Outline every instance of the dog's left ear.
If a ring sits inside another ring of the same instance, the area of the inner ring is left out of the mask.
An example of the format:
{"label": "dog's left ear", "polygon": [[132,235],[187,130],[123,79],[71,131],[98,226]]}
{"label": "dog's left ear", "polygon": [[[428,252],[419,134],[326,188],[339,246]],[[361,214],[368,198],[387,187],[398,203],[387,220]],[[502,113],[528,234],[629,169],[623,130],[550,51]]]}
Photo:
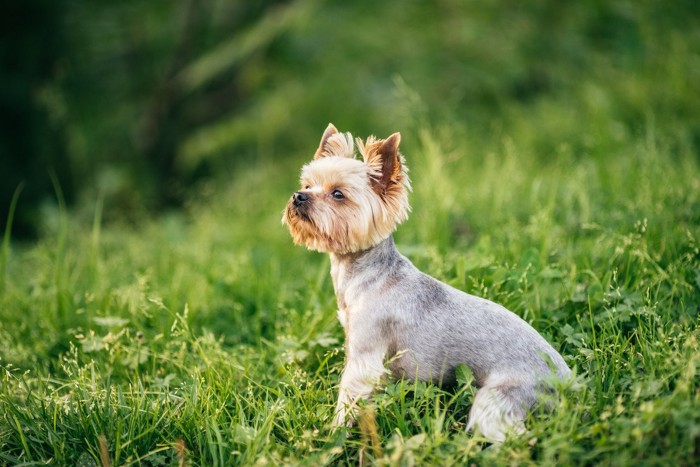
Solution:
{"label": "dog's left ear", "polygon": [[374,191],[383,196],[391,184],[401,184],[403,177],[403,172],[398,149],[401,137],[400,133],[396,132],[383,141],[379,142],[378,147],[368,155],[367,163],[372,166],[377,167],[381,164],[381,172],[378,178],[372,178]]}

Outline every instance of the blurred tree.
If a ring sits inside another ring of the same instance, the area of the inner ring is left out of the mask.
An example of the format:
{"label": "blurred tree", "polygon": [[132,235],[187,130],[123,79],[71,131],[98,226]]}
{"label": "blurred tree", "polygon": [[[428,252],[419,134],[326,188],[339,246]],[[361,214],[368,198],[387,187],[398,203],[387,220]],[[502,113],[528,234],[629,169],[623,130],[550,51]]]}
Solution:
{"label": "blurred tree", "polygon": [[[78,193],[92,200],[96,195],[106,198],[107,209],[125,216],[149,208],[180,205],[186,187],[207,171],[205,163],[183,164],[177,162],[179,147],[189,133],[243,107],[250,98],[238,85],[247,58],[267,47],[280,28],[268,18],[284,20],[276,11],[280,1],[232,2],[217,0],[188,0],[180,3],[167,0],[113,2],[30,0],[22,2],[4,2],[0,8],[0,167],[0,213],[4,226],[13,192],[23,183],[12,234],[20,236],[33,236],[40,203],[60,193],[70,203]],[[80,180],[77,190],[72,180]]]}
{"label": "blurred tree", "polygon": [[[148,209],[179,206],[191,184],[209,172],[207,163],[182,163],[180,156],[181,145],[195,130],[213,124],[229,114],[239,112],[253,96],[241,90],[240,83],[250,51],[230,57],[219,52],[232,42],[237,53],[251,47],[239,38],[246,38],[263,23],[270,12],[285,7],[280,1],[236,2],[217,0],[189,0],[182,2],[167,0],[108,2],[98,3],[76,0],[68,8],[66,24],[68,38],[74,49],[69,68],[61,86],[70,108],[68,120],[72,164],[82,183],[82,191],[105,198],[105,211],[128,217]],[[253,44],[252,53],[268,47],[269,41]]]}
{"label": "blurred tree", "polygon": [[4,227],[13,193],[23,183],[23,187],[15,215],[13,232],[22,236],[34,236],[39,203],[47,197],[56,194],[50,178],[54,177],[60,184],[60,189],[68,200],[72,200],[74,190],[64,131],[60,121],[53,115],[47,101],[51,99],[50,84],[60,73],[60,65],[67,52],[62,30],[62,4],[53,0],[24,0],[0,2],[0,225]]}
{"label": "blurred tree", "polygon": [[[245,61],[251,54],[267,47],[276,34],[288,25],[288,10],[294,10],[294,6],[278,6],[279,1],[237,2],[227,9],[225,19],[219,18],[217,27],[212,25],[216,10],[214,1],[191,0],[184,3],[182,22],[170,62],[155,88],[148,105],[139,122],[137,147],[151,163],[155,177],[154,183],[160,188],[160,204],[179,205],[182,201],[185,187],[207,172],[206,164],[188,164],[178,160],[180,146],[192,130],[203,127],[241,109],[252,97],[241,90],[240,81],[245,65]],[[219,38],[218,42],[211,44],[203,43],[202,38],[209,35]]]}
{"label": "blurred tree", "polygon": [[[563,140],[575,155],[605,154],[605,148],[596,146],[595,132],[639,132],[652,116],[680,144],[700,146],[700,124],[674,125],[676,121],[699,122],[700,94],[695,83],[700,82],[700,2],[689,0],[595,0],[588,2],[553,0],[523,3],[500,0],[466,2],[459,0],[403,0],[336,2],[317,0],[185,0],[177,3],[170,0],[27,0],[4,2],[0,8],[0,213],[4,222],[10,197],[22,179],[26,182],[17,211],[17,233],[27,234],[43,198],[54,196],[49,175],[53,172],[67,198],[88,206],[98,197],[104,199],[105,214],[122,217],[180,204],[195,181],[211,173],[226,181],[231,171],[259,158],[299,155],[329,121],[360,134],[384,134],[416,127],[416,121],[456,120],[475,137],[500,128],[512,134],[521,119],[547,107],[549,101],[563,98],[571,103],[572,115],[543,119],[543,132],[522,136],[538,140],[535,146],[542,157],[555,157]],[[580,128],[573,116],[578,112],[598,113],[597,128]],[[414,135],[405,131],[407,145]]]}

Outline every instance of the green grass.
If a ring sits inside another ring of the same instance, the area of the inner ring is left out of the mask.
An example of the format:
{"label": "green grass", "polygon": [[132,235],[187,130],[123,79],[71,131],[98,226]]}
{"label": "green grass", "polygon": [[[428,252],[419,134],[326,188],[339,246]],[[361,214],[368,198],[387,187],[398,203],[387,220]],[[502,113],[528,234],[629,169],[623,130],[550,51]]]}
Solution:
{"label": "green grass", "polygon": [[[448,392],[429,384],[393,380],[371,400],[377,429],[353,430],[348,438],[329,429],[342,361],[342,331],[335,318],[335,304],[325,256],[293,246],[280,220],[282,207],[294,186],[303,157],[277,165],[260,164],[241,173],[224,190],[216,185],[204,187],[184,211],[130,225],[115,223],[102,226],[99,201],[92,216],[61,210],[47,213],[46,230],[39,243],[9,248],[0,311],[0,351],[3,374],[0,395],[0,462],[7,464],[120,465],[222,465],[255,463],[355,464],[360,459],[399,465],[489,463],[584,464],[694,464],[700,448],[700,352],[698,348],[700,175],[695,155],[656,133],[653,124],[613,144],[601,155],[576,155],[566,143],[556,149],[556,157],[542,158],[533,125],[515,122],[506,129],[478,135],[450,123],[432,128],[422,122],[404,129],[404,148],[414,185],[412,217],[397,233],[398,247],[422,269],[459,288],[501,302],[532,323],[560,350],[577,374],[550,416],[536,416],[528,422],[531,438],[512,439],[496,451],[463,430],[474,390],[466,386]],[[573,125],[564,114],[556,125]]]}
{"label": "green grass", "polygon": [[[700,157],[699,29],[694,2],[549,2],[517,6],[497,0],[460,6],[459,2],[429,2],[291,3],[301,11],[285,36],[241,65],[241,94],[250,97],[244,107],[180,136],[177,163],[208,161],[218,176],[189,193],[185,209],[150,216],[137,209],[122,217],[114,213],[140,205],[131,174],[119,190],[109,190],[109,176],[85,183],[84,200],[72,208],[44,206],[39,241],[19,244],[3,231],[0,270],[0,465],[238,465],[261,464],[520,465],[695,465],[700,454]],[[280,221],[283,208],[328,119],[359,136],[400,131],[413,185],[412,214],[395,236],[399,249],[424,271],[460,289],[500,302],[534,325],[562,354],[577,376],[563,389],[552,413],[528,419],[529,434],[495,449],[463,430],[474,392],[465,373],[460,387],[447,391],[426,383],[390,381],[369,401],[359,426],[346,435],[329,429],[344,355],[327,257],[295,246]],[[68,109],[86,124],[70,129],[70,146],[89,167],[104,151],[141,156],[128,148],[137,118],[114,118],[105,98],[123,102],[123,92],[88,93],[101,111]],[[213,82],[230,80],[214,59],[203,56]],[[110,41],[100,22],[84,22]],[[125,114],[142,108],[144,99],[139,95]]]}

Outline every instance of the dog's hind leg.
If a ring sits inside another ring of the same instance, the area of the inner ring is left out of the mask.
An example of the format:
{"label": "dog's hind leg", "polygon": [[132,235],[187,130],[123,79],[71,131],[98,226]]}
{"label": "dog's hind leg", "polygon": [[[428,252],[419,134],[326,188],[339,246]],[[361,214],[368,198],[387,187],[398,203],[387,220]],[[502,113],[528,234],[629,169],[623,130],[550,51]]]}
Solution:
{"label": "dog's hind leg", "polygon": [[508,434],[520,434],[525,433],[524,421],[527,416],[528,411],[536,401],[536,392],[533,386],[516,384],[511,380],[486,384],[477,391],[470,411],[467,431],[472,430],[479,433],[486,438],[494,442],[503,442]]}

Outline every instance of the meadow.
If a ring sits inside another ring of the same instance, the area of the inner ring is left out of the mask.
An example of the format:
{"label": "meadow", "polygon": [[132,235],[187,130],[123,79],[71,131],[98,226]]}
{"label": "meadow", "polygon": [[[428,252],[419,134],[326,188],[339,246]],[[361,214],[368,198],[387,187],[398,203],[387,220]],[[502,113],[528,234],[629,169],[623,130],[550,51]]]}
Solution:
{"label": "meadow", "polygon": [[[589,49],[592,65],[575,72],[555,62],[550,90],[525,99],[520,93],[500,93],[480,115],[481,106],[461,112],[445,107],[412,81],[394,75],[390,88],[392,110],[374,132],[380,137],[399,130],[413,188],[411,217],[394,234],[399,250],[422,270],[462,290],[503,304],[533,325],[564,357],[576,376],[562,387],[551,414],[534,414],[527,422],[528,433],[496,448],[464,429],[474,391],[468,370],[460,374],[460,386],[447,390],[428,383],[391,380],[366,404],[360,425],[342,433],[330,429],[344,355],[327,257],[294,245],[281,221],[283,207],[296,187],[300,166],[310,158],[328,120],[360,137],[368,135],[359,115],[334,117],[330,108],[312,117],[325,119],[311,135],[309,120],[289,152],[260,143],[257,156],[190,190],[183,208],[109,217],[99,195],[67,208],[56,185],[56,203],[43,209],[40,237],[31,243],[12,240],[8,221],[0,257],[0,465],[358,465],[696,465],[700,456],[700,193],[698,54],[683,39],[685,32],[670,35],[670,40],[624,63]],[[265,105],[284,107],[284,91]]]}
{"label": "meadow", "polygon": [[228,192],[201,193],[185,210],[139,224],[102,226],[97,204],[93,223],[83,225],[67,212],[59,210],[39,244],[19,250],[3,248],[2,319],[1,459],[8,464],[100,462],[100,438],[113,465],[186,463],[192,465],[270,463],[355,463],[360,455],[379,463],[406,464],[487,462],[548,463],[695,463],[700,445],[700,408],[698,326],[700,171],[691,153],[674,153],[650,127],[642,137],[624,139],[602,160],[575,161],[564,146],[557,161],[542,162],[531,147],[514,137],[495,138],[492,148],[476,142],[478,137],[451,134],[454,128],[430,129],[420,125],[404,145],[414,184],[412,217],[395,235],[400,249],[423,269],[457,287],[502,303],[532,323],[561,351],[577,375],[550,416],[533,418],[528,427],[533,437],[511,440],[495,451],[463,430],[473,390],[466,384],[453,393],[425,383],[392,382],[375,396],[376,437],[334,435],[329,426],[342,359],[342,330],[338,324],[326,257],[293,246],[280,221],[281,210],[296,181],[299,163],[255,167],[232,182]]}

